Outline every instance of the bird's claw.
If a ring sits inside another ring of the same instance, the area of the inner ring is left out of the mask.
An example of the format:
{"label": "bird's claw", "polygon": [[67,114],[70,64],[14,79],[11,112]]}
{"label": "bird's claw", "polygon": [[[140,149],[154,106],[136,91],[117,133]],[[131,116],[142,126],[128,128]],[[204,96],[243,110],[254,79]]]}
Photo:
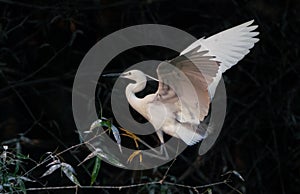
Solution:
{"label": "bird's claw", "polygon": [[140,138],[133,133],[125,129],[120,127],[121,130],[125,132],[126,133],[121,135],[126,136],[133,139],[135,143],[136,148],[138,148],[139,147],[138,142],[140,139]]}
{"label": "bird's claw", "polygon": [[131,163],[134,158],[138,155],[139,155],[139,160],[141,164],[142,160],[142,151],[141,150],[137,150],[133,152],[129,157],[127,161],[127,163]]}

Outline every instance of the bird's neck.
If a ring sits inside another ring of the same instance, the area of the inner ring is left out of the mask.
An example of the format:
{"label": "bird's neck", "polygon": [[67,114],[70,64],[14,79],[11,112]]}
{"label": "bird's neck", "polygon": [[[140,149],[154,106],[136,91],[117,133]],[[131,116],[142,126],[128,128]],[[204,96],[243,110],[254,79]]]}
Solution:
{"label": "bird's neck", "polygon": [[136,93],[137,93],[143,90],[146,86],[146,79],[143,79],[136,81],[136,83],[132,84],[134,83],[129,84],[131,90],[130,91],[135,94]]}
{"label": "bird's neck", "polygon": [[135,93],[142,91],[145,88],[146,84],[146,79],[144,80],[138,80],[136,83],[132,84],[134,83],[129,84],[126,88],[126,97],[129,103],[133,108],[139,112],[142,108],[143,106],[143,102],[141,98],[136,97]]}
{"label": "bird's neck", "polygon": [[140,99],[136,97],[135,93],[137,93],[141,91],[145,88],[146,84],[146,80],[140,80],[142,81],[137,81],[137,82],[133,84],[134,83],[130,83],[126,88],[126,96],[129,102],[132,99],[137,99],[135,98]]}

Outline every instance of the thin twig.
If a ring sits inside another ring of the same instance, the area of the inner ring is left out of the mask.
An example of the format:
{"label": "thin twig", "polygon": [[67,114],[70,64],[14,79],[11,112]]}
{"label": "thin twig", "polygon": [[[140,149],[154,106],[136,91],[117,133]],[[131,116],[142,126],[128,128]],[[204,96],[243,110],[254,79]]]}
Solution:
{"label": "thin twig", "polygon": [[[73,149],[86,144],[87,143],[102,135],[107,132],[108,129],[104,131],[98,135],[93,137],[93,138],[90,139],[86,142],[80,143],[72,146],[56,154],[55,153],[55,157],[57,157]],[[25,173],[24,176],[25,176],[40,166],[44,164],[50,160],[51,160],[51,157],[48,158],[44,160],[40,163]]]}
{"label": "thin twig", "polygon": [[230,188],[240,194],[244,194],[242,192],[237,189],[226,182],[223,184],[225,184]]}
{"label": "thin twig", "polygon": [[181,187],[189,189],[196,189],[210,187],[222,184],[226,184],[227,182],[227,180],[226,180],[218,182],[204,185],[194,186],[186,185],[169,182],[167,182],[161,183],[160,181],[156,181],[144,183],[135,184],[119,186],[103,186],[105,185],[99,186],[76,186],[78,185],[70,186],[52,187],[31,188],[29,188],[25,189],[28,191],[33,191],[50,190],[54,190],[73,189],[79,189],[77,188],[84,189],[117,189],[119,190],[128,188],[139,187],[148,185],[161,184],[174,186]]}
{"label": "thin twig", "polygon": [[166,178],[171,167],[172,167],[176,160],[176,159],[175,157],[171,164],[166,171],[163,177],[159,182],[162,184]]}

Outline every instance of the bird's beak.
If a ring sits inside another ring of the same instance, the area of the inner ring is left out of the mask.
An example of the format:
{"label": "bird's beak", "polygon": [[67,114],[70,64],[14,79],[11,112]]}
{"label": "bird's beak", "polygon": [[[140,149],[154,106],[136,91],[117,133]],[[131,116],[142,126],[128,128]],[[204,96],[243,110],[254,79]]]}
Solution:
{"label": "bird's beak", "polygon": [[120,77],[123,78],[128,78],[126,77],[130,74],[127,72],[125,72],[121,74]]}
{"label": "bird's beak", "polygon": [[114,78],[115,77],[120,77],[118,76],[122,77],[122,74],[120,73],[109,73],[107,74],[103,74],[102,77],[110,77]]}
{"label": "bird's beak", "polygon": [[158,79],[146,74],[144,75],[151,80],[158,81],[159,83],[159,80]]}

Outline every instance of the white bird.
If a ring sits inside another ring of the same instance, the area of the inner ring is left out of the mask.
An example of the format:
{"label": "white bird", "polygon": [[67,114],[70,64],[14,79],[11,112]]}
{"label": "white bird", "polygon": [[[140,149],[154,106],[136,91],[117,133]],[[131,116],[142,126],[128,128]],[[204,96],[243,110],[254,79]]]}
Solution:
{"label": "white bird", "polygon": [[143,98],[138,98],[135,94],[143,90],[146,85],[148,75],[139,70],[131,70],[121,74],[121,77],[132,80],[136,83],[130,83],[126,88],[126,97],[130,105],[150,122],[154,127],[162,145],[164,145],[163,132],[184,141],[188,145],[192,145],[200,141],[206,137],[206,133],[201,124],[208,113],[210,103],[223,73],[234,65],[245,56],[259,39],[255,38],[259,33],[254,31],[258,26],[252,24],[253,20],[214,35],[210,37],[197,40],[181,52],[179,56],[169,61],[163,62],[158,65],[157,71],[159,82],[159,86],[156,93],[147,95]]}

